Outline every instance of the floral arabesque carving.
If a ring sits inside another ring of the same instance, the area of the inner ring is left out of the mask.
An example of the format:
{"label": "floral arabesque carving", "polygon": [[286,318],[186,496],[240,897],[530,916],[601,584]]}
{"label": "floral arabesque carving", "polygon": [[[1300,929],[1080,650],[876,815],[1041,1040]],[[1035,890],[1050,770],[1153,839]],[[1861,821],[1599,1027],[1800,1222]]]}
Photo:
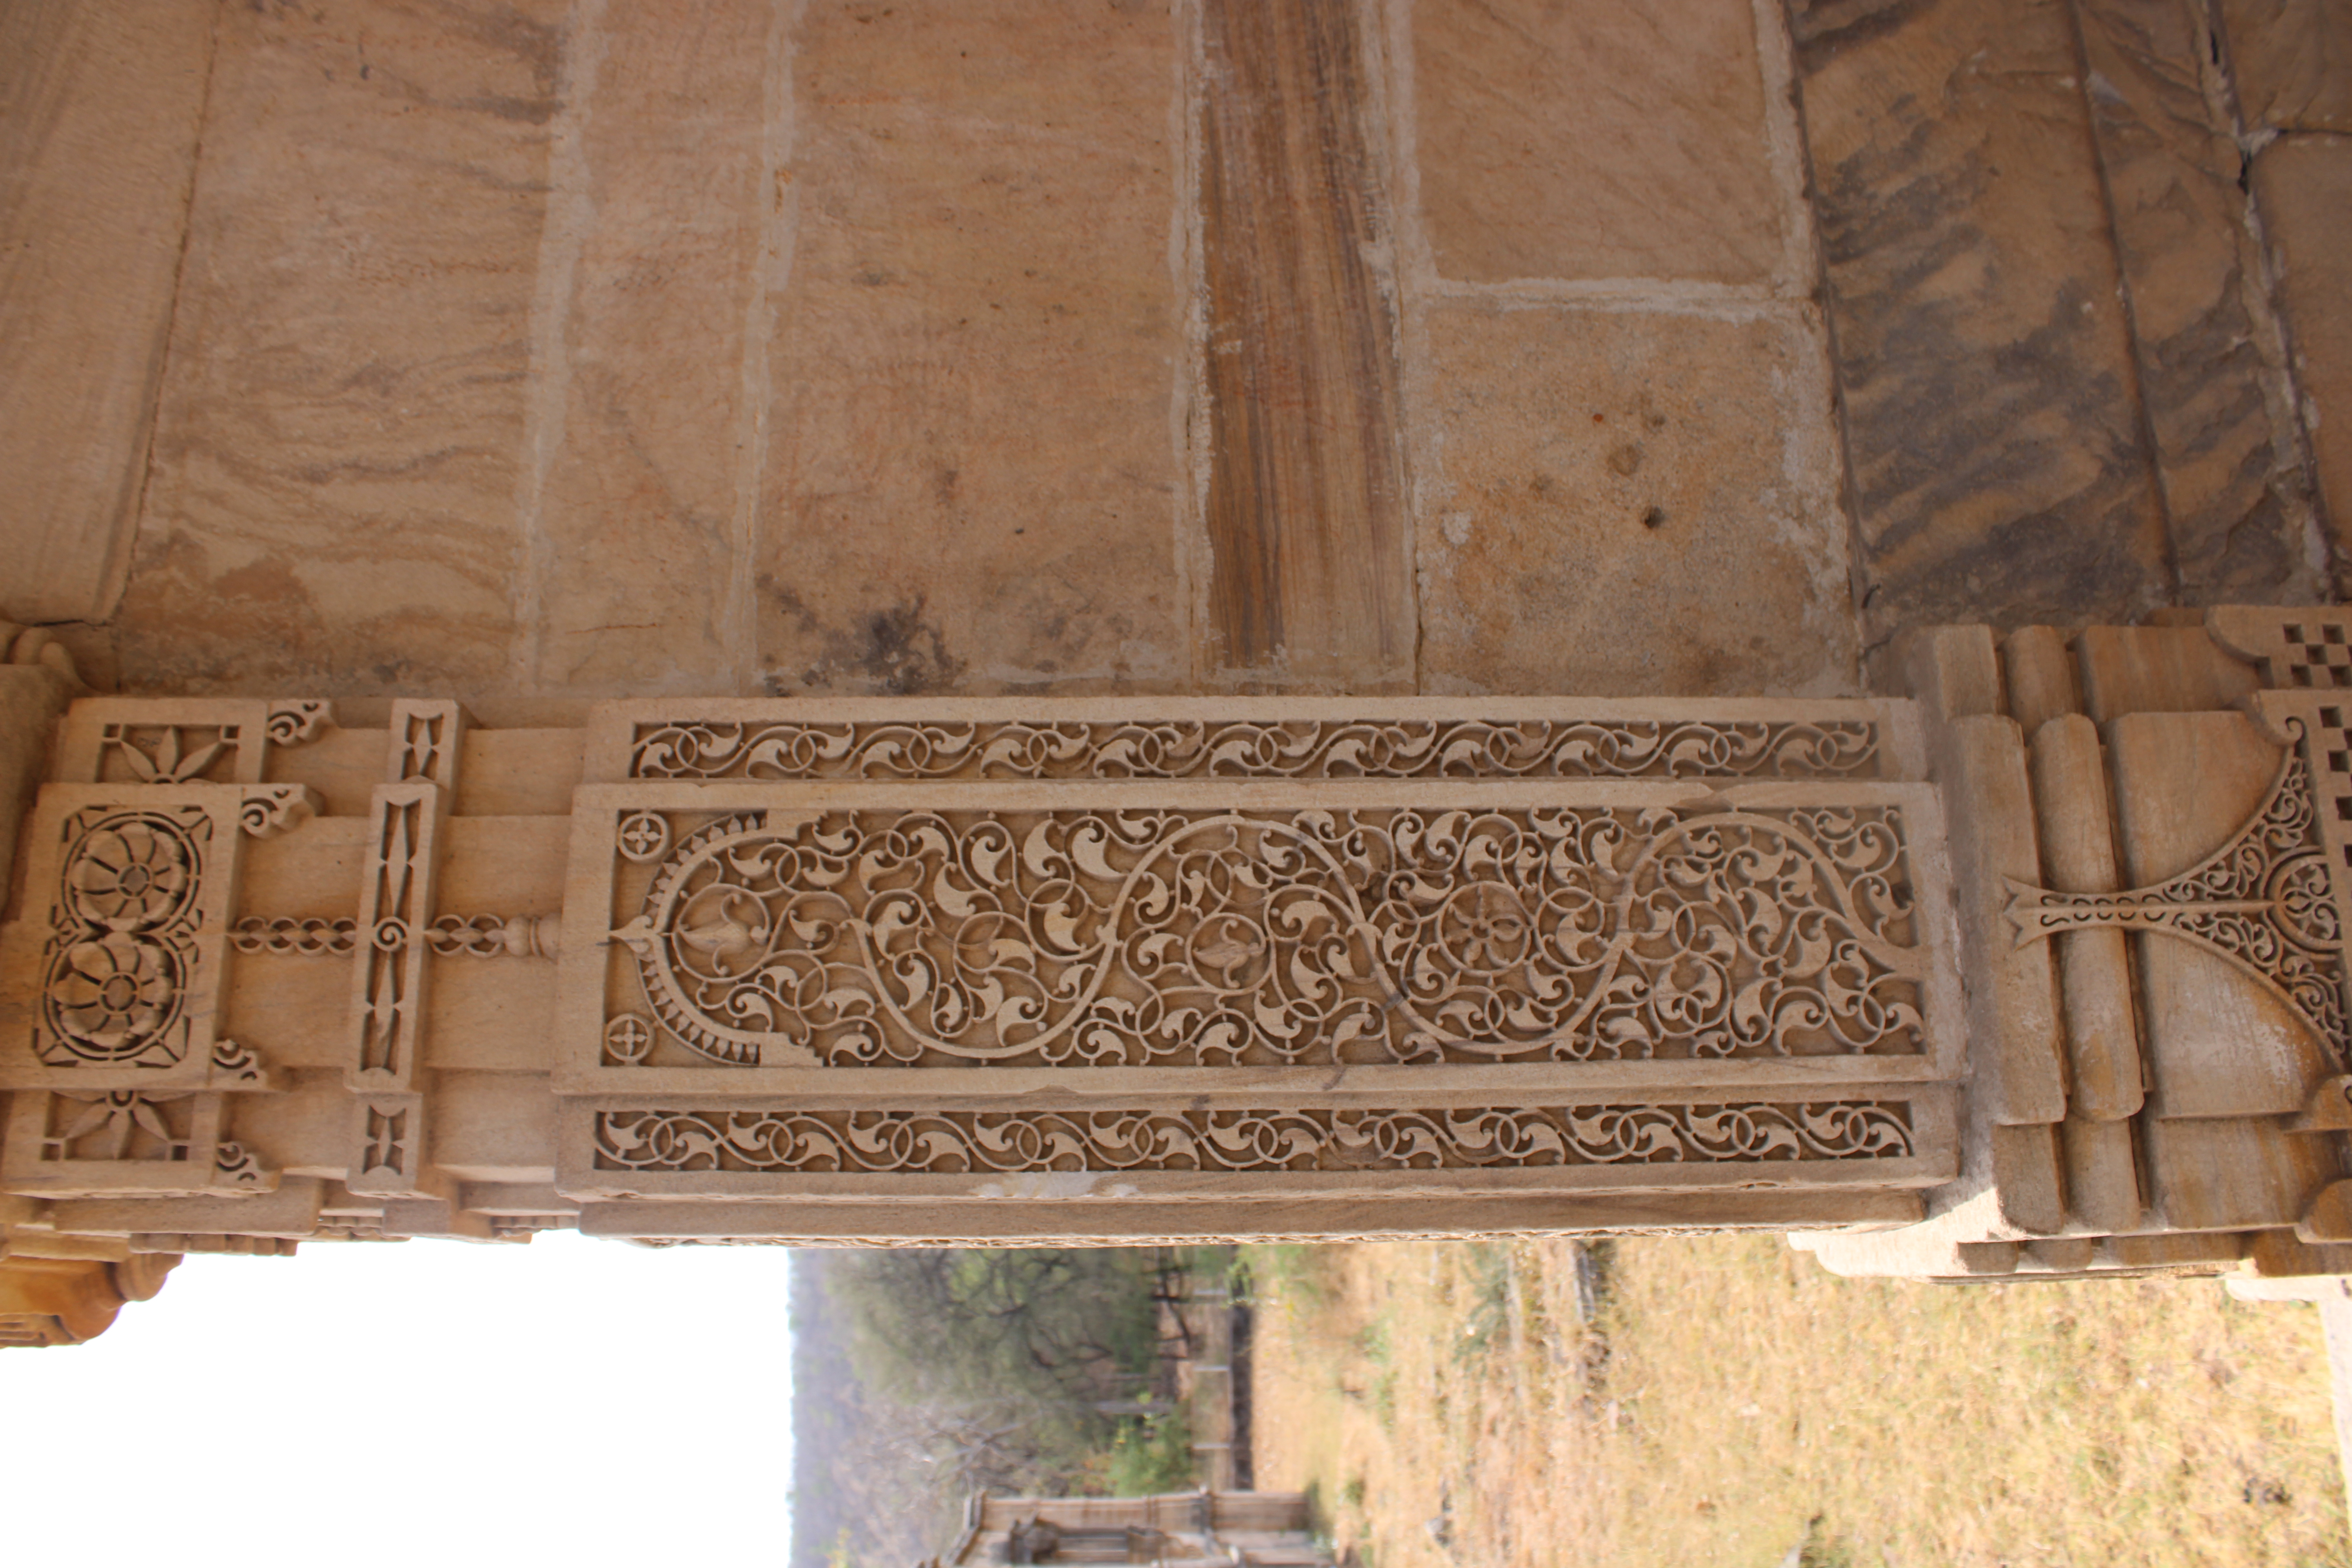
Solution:
{"label": "floral arabesque carving", "polygon": [[1742,810],[1555,806],[1492,810],[1071,810],[1024,813],[835,812],[769,823],[763,812],[724,818],[688,833],[660,866],[637,916],[612,935],[634,953],[650,1012],[669,1035],[714,1062],[848,1066],[952,1061],[1081,1066],[1537,1060],[1920,1051],[1922,979],[1900,811],[1884,805]]}
{"label": "floral arabesque carving", "polygon": [[2315,810],[2310,768],[2301,745],[2302,721],[2286,721],[2299,742],[2287,747],[2265,800],[2226,845],[2205,861],[2158,885],[2112,893],[2062,893],[2011,879],[2008,912],[2021,946],[2070,931],[2100,926],[2159,932],[2195,942],[2221,956],[2287,1005],[2342,1068],[2352,1043],[2347,1033],[2345,932]]}
{"label": "floral arabesque carving", "polygon": [[118,761],[132,782],[153,784],[175,784],[205,780],[224,759],[233,759],[240,744],[241,727],[232,723],[188,726],[169,723],[141,725],[111,722],[101,729],[100,742],[102,768],[107,761]]}
{"label": "floral arabesque carving", "polygon": [[37,1049],[43,1061],[57,1066],[170,1066],[183,1059],[188,1045],[187,991],[198,956],[193,938],[199,921],[196,903],[212,821],[202,810],[152,811],[98,809],[74,816],[51,914]]}
{"label": "floral arabesque carving", "polygon": [[1871,777],[1877,770],[1880,737],[1874,721],[1858,719],[1810,721],[1507,721],[1445,720],[1098,722],[987,721],[687,722],[637,725],[629,776],[645,779],[869,779],[1501,778]]}
{"label": "floral arabesque carving", "polygon": [[840,1112],[651,1110],[601,1111],[594,1121],[598,1169],[625,1171],[924,1173],[1177,1171],[1381,1171],[1546,1167],[1635,1163],[1753,1163],[1903,1159],[1914,1152],[1907,1106],[1873,1101],[1808,1104],[1610,1105],[1449,1110],[1107,1110],[1086,1112],[872,1110]]}
{"label": "floral arabesque carving", "polygon": [[62,1092],[51,1096],[51,1130],[43,1142],[41,1158],[46,1162],[89,1161],[113,1162],[134,1161],[180,1162],[187,1160],[194,1142],[187,1117],[193,1097],[121,1090],[88,1093]]}

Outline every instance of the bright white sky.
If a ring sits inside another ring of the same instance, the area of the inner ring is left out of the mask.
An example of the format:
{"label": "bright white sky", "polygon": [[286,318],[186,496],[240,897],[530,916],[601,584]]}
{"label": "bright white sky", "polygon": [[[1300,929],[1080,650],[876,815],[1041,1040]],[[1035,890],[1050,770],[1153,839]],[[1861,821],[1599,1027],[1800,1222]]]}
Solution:
{"label": "bright white sky", "polygon": [[9,1441],[5,1554],[16,1563],[146,1562],[244,1568],[451,1568],[711,1563],[754,1568],[789,1561],[792,1452],[787,1252],[781,1247],[640,1247],[551,1232],[523,1247],[435,1242],[308,1245],[292,1259],[190,1256],[152,1301],[128,1305],[107,1333],[82,1347],[0,1351],[0,1423]]}

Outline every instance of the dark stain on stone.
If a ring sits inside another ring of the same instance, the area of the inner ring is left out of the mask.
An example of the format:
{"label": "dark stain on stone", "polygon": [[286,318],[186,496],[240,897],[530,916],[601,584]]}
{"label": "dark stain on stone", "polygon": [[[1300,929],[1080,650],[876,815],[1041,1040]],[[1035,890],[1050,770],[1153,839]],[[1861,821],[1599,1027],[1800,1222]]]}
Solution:
{"label": "dark stain on stone", "polygon": [[[1895,623],[1985,619],[2006,625],[2127,618],[2171,594],[2153,468],[2144,443],[2131,367],[2093,303],[2112,257],[2051,255],[2038,237],[1988,230],[2007,214],[1991,197],[2001,178],[1984,124],[2021,106],[1985,95],[1960,119],[1901,96],[1873,110],[1878,125],[1848,156],[1816,167],[1816,194],[1853,471],[1861,563],[1874,615]],[[1918,6],[1801,6],[1801,26],[1838,41],[1831,54],[1895,28]],[[1983,324],[2032,312],[2037,324],[2003,341],[1984,336]],[[2062,174],[2029,170],[2014,178],[2063,178]]]}
{"label": "dark stain on stone", "polygon": [[[2085,56],[2094,74],[2091,123],[2106,169],[2118,254],[2136,307],[2132,320],[2139,386],[2163,482],[2180,600],[2188,604],[2259,602],[2309,594],[2315,586],[2302,532],[2308,481],[2272,424],[2258,324],[2247,306],[2242,264],[2247,210],[2244,167],[2233,120],[2208,103],[2200,79],[2219,36],[2203,31],[2189,10],[2140,7],[2130,0],[2078,0]],[[2161,336],[2148,336],[2151,321],[2170,326]]]}
{"label": "dark stain on stone", "polygon": [[1914,18],[1934,8],[1935,0],[1793,0],[1790,7],[1790,27],[1801,70],[1814,69],[1849,49],[1898,32]]}
{"label": "dark stain on stone", "polygon": [[1652,506],[1643,512],[1641,519],[1642,525],[1646,529],[1654,531],[1662,528],[1666,521],[1666,515],[1662,508]]}
{"label": "dark stain on stone", "polygon": [[274,604],[307,604],[308,595],[286,561],[277,556],[264,556],[221,574],[209,584],[211,593],[221,597],[256,600]]}
{"label": "dark stain on stone", "polygon": [[561,107],[553,99],[520,99],[506,96],[482,96],[454,100],[452,107],[517,122],[539,125],[548,123]]}
{"label": "dark stain on stone", "polygon": [[[876,688],[889,695],[914,695],[952,689],[968,666],[950,654],[940,627],[924,618],[928,600],[923,596],[860,616],[850,626],[829,626],[790,588],[763,573],[755,581],[778,611],[793,619],[799,633],[820,639],[822,655],[800,672],[797,684],[803,689],[826,689],[848,679],[854,685]],[[765,679],[771,695],[782,695],[792,688],[786,677],[772,673]]]}
{"label": "dark stain on stone", "polygon": [[816,616],[790,586],[777,582],[772,574],[762,572],[755,576],[755,584],[760,591],[772,600],[777,609],[793,618],[798,630],[803,633],[814,633],[819,628]]}
{"label": "dark stain on stone", "polygon": [[948,689],[957,681],[965,667],[949,655],[940,629],[921,618],[927,602],[919,595],[913,601],[868,614],[840,656],[839,662],[863,672],[892,695],[910,695]]}

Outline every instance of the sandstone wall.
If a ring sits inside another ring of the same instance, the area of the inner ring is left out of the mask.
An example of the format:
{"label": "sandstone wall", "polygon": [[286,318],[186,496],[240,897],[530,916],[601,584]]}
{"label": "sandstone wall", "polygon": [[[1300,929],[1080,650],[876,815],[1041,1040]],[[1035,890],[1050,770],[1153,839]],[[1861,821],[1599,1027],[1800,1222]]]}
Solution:
{"label": "sandstone wall", "polygon": [[2347,311],[2347,0],[1600,0],[854,1],[322,0],[314,6],[105,3],[11,6],[0,26],[0,616],[58,626],[86,668],[131,690],[450,693],[508,722],[609,695],[1223,690],[1839,694],[1864,685],[1895,629],[1932,618],[2080,624],[2173,605],[2335,597],[2337,520],[2352,516],[2352,311]]}

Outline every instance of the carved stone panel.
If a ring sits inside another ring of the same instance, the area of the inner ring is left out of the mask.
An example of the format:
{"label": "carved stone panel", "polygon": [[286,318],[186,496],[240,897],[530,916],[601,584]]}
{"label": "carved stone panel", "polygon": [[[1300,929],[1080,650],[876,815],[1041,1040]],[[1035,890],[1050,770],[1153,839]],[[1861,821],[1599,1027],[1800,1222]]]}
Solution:
{"label": "carved stone panel", "polygon": [[306,817],[313,803],[299,785],[175,784],[131,791],[107,785],[54,785],[44,791],[33,819],[25,918],[6,928],[7,951],[0,959],[9,987],[0,1005],[0,1084],[109,1089],[243,1087],[236,1049],[215,1035],[242,838],[278,834]]}
{"label": "carved stone panel", "polygon": [[1029,785],[891,791],[900,804],[827,806],[822,787],[646,785],[584,789],[576,813],[573,925],[611,933],[582,952],[575,989],[606,1000],[571,1043],[570,1066],[600,1076],[657,1068],[1325,1067],[1847,1058],[1862,1078],[1890,1059],[1927,1058],[1936,920],[1923,911],[1914,823],[1934,805],[1921,788],[1842,785],[1724,795],[1678,786],[1185,786],[1077,791]]}
{"label": "carved stone panel", "polygon": [[[2232,837],[2201,862],[2157,886],[2109,893],[2058,893],[2014,881],[2009,913],[2021,943],[2097,926],[2162,933],[2212,952],[2288,1008],[2341,1070],[2347,1063],[2347,896],[2352,896],[2352,771],[2344,718],[2352,702],[2267,691],[2259,700],[2287,740],[2273,781],[2256,811]],[[2314,791],[2315,762],[2331,784],[2326,797]]]}
{"label": "carved stone panel", "polygon": [[1373,700],[1120,699],[1026,702],[989,700],[933,700],[919,705],[862,701],[637,701],[604,705],[591,724],[591,781],[970,781],[1249,779],[1749,779],[1897,780],[1921,777],[1916,726],[1906,705],[1863,701],[1477,700],[1389,699]]}
{"label": "carved stone panel", "polygon": [[12,1097],[5,1163],[0,1163],[0,1186],[10,1193],[57,1199],[235,1195],[275,1190],[278,1173],[266,1169],[254,1152],[227,1136],[229,1097],[214,1093],[154,1093],[138,1090],[21,1091]]}
{"label": "carved stone panel", "polygon": [[305,744],[332,722],[332,705],[322,700],[274,700],[98,698],[77,702],[66,722],[59,750],[58,776],[65,782],[116,784],[257,784],[268,780],[269,749]]}
{"label": "carved stone panel", "polygon": [[584,1148],[566,1150],[564,1190],[580,1198],[869,1200],[873,1199],[1220,1202],[1353,1195],[1507,1196],[1546,1193],[1749,1192],[1786,1186],[1924,1187],[1954,1173],[1948,1090],[1923,1089],[1871,1100],[1668,1103],[1634,1100],[1525,1104],[1350,1102],[1139,1106],[1129,1101],[1073,1110],[634,1106],[599,1109],[574,1123]]}

